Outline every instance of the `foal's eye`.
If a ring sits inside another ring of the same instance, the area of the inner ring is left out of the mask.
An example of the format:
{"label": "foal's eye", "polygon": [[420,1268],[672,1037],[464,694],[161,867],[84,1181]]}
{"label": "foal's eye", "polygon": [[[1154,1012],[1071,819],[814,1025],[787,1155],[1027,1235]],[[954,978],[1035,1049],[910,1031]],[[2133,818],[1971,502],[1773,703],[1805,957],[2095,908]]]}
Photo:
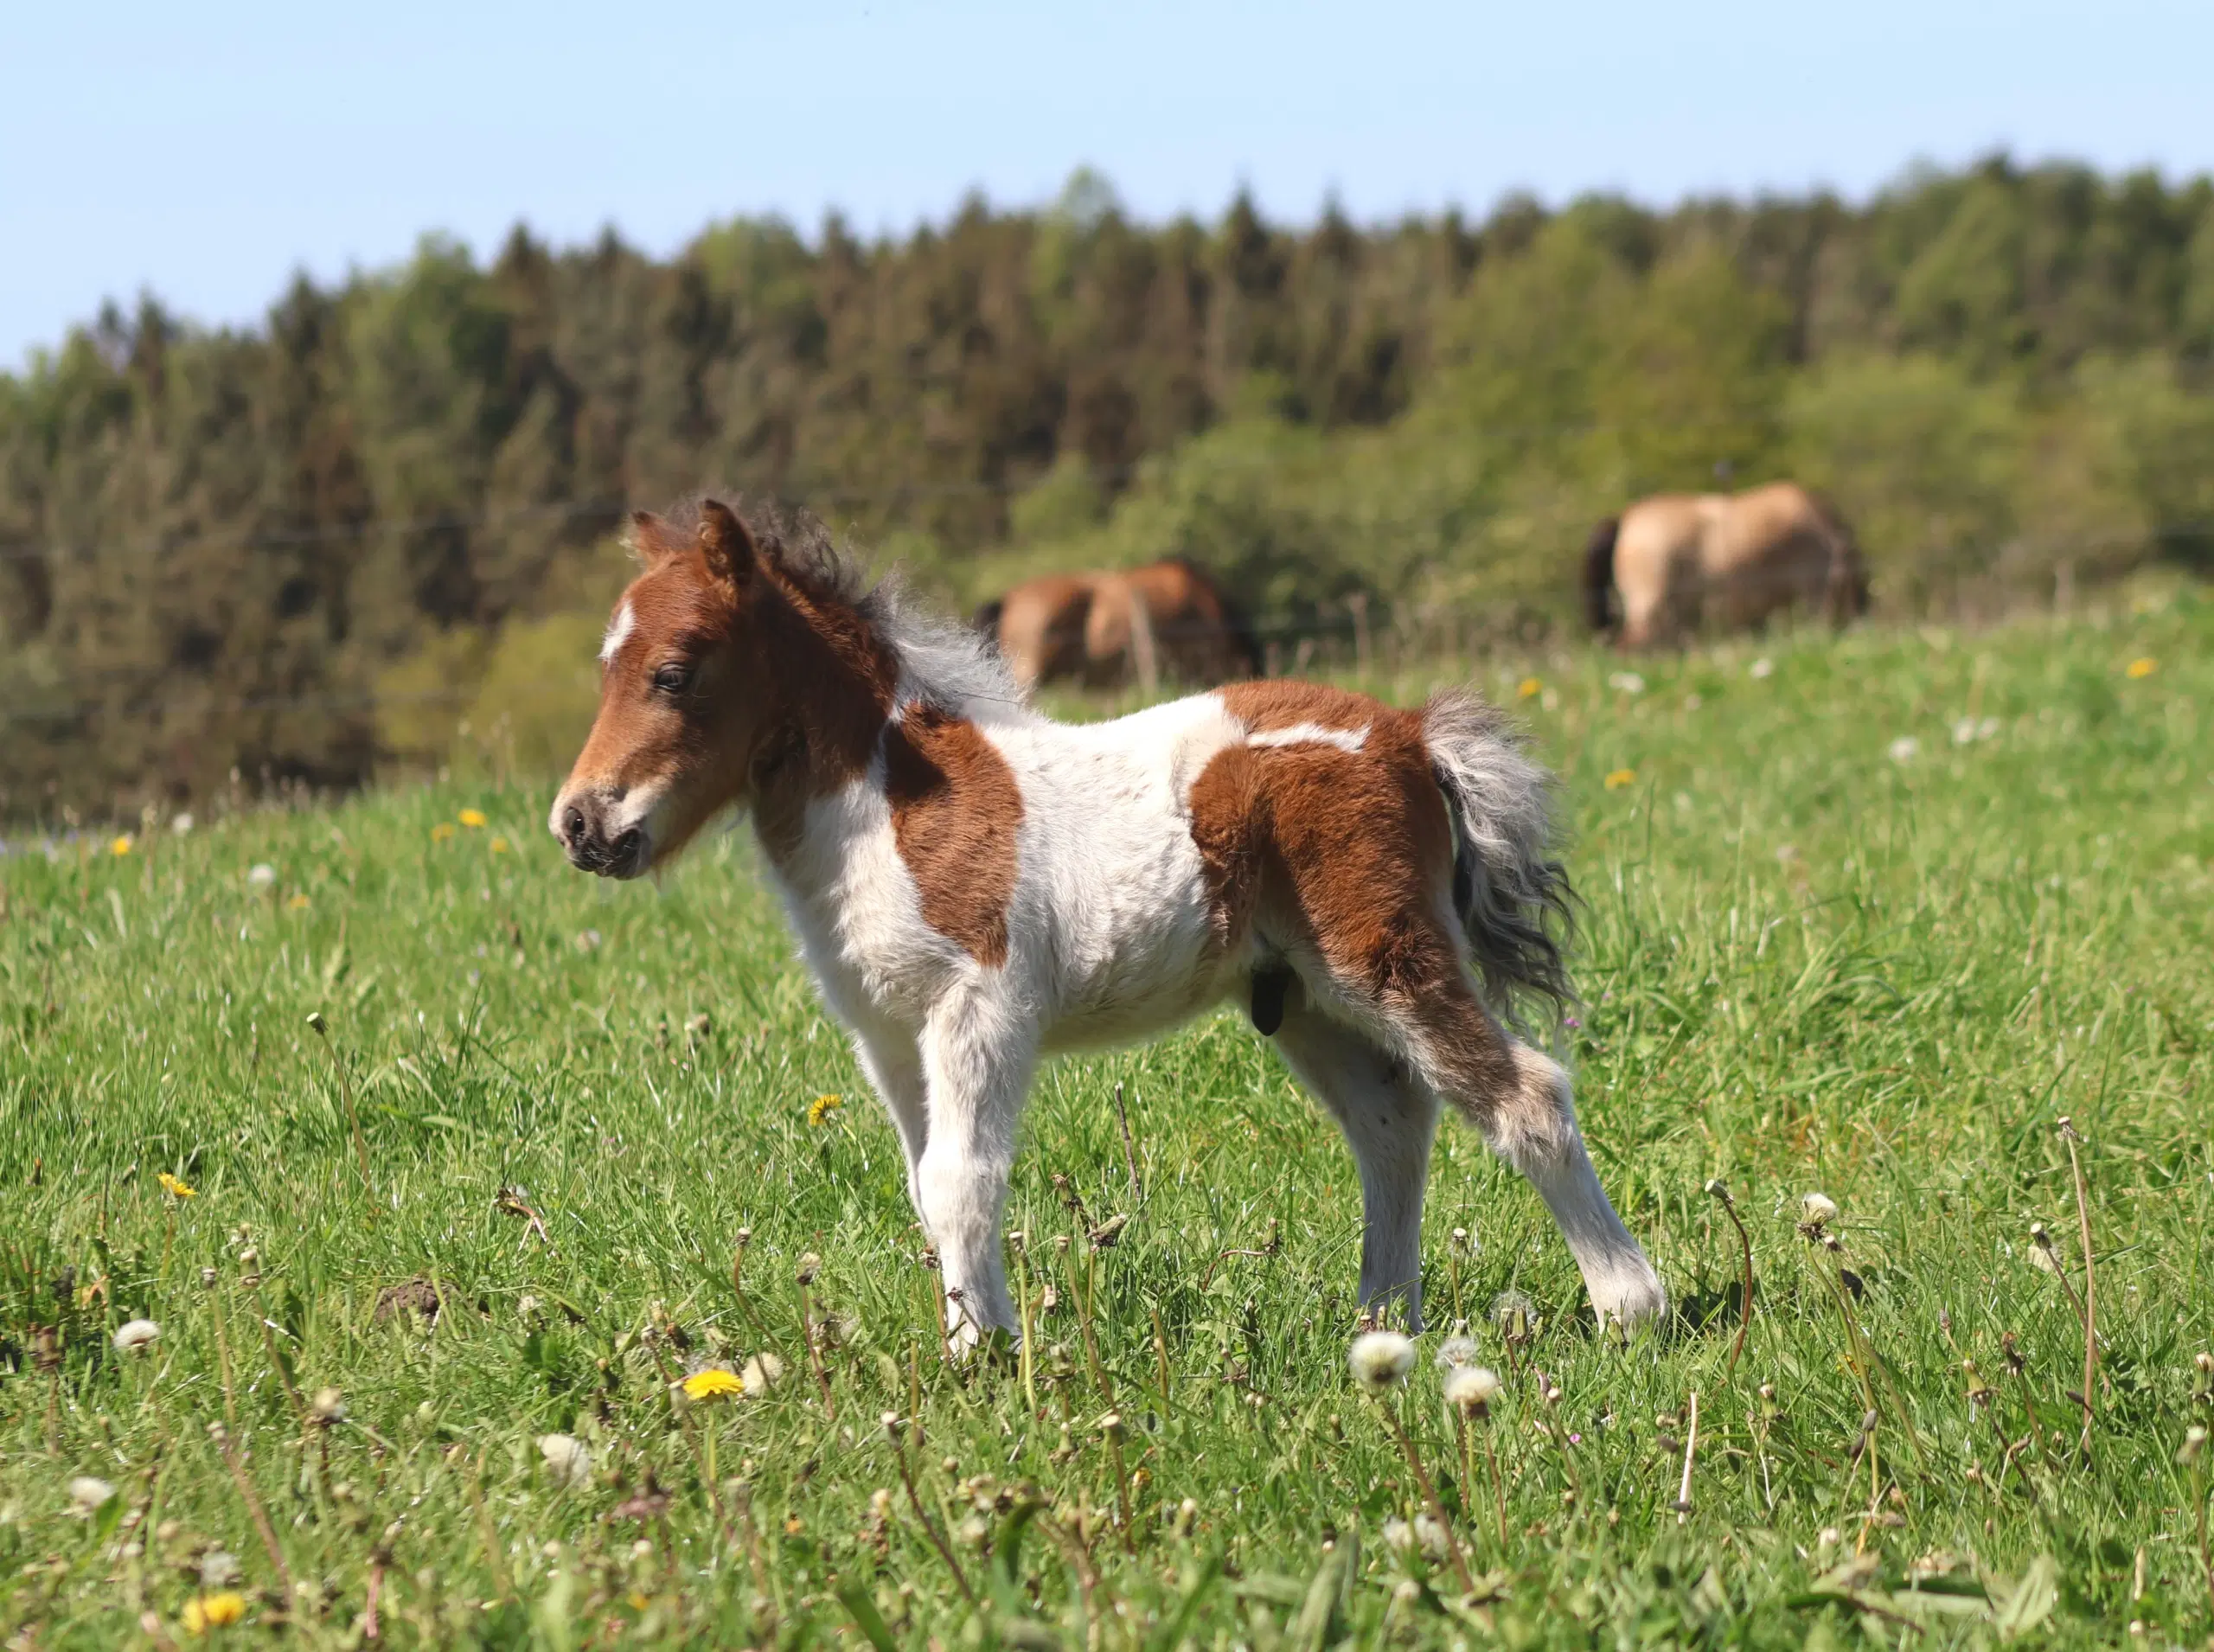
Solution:
{"label": "foal's eye", "polygon": [[670,663],[662,666],[656,672],[653,679],[655,688],[662,693],[671,695],[681,693],[688,684],[690,675],[688,668],[681,663]]}

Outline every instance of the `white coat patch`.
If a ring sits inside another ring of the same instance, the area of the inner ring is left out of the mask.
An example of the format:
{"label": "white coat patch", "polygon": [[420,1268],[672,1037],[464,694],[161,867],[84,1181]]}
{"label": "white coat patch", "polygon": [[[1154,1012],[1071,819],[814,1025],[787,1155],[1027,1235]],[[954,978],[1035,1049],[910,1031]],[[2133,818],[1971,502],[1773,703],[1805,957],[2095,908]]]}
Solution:
{"label": "white coat patch", "polygon": [[1309,721],[1277,730],[1251,733],[1246,743],[1251,746],[1283,746],[1311,743],[1327,744],[1350,753],[1362,750],[1369,730],[1367,724],[1353,730],[1327,727]]}
{"label": "white coat patch", "polygon": [[632,631],[635,622],[635,617],[631,605],[626,599],[617,610],[606,631],[598,656],[602,666],[611,663]]}

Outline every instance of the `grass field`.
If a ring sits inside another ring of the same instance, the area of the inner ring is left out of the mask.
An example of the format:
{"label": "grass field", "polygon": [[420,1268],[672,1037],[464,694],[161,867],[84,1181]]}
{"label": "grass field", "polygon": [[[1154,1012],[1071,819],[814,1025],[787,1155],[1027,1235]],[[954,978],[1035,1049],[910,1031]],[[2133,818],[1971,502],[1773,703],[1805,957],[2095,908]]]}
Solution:
{"label": "grass field", "polygon": [[[569,871],[542,829],[545,786],[399,789],[326,810],[202,812],[195,829],[42,848],[15,836],[0,880],[0,1639],[35,1647],[283,1638],[303,1644],[1238,1646],[2044,1642],[2204,1645],[2214,1631],[2201,1534],[2210,1460],[2179,1461],[2189,1425],[2210,1420],[2214,1025],[2214,604],[2186,592],[2073,624],[1771,641],[1623,669],[1597,653],[1481,671],[1484,688],[1524,709],[1573,801],[1584,1005],[1572,1040],[1585,1130],[1604,1178],[1678,1298],[1676,1322],[1622,1347],[1593,1330],[1571,1264],[1535,1197],[1462,1131],[1440,1137],[1424,1244],[1433,1329],[1405,1387],[1379,1403],[1348,1379],[1360,1208],[1345,1151],[1247,1025],[1226,1013],[1146,1048],[1053,1066],[1037,1087],[1009,1217],[1037,1333],[1027,1362],[946,1364],[894,1139],[794,960],[744,834],[720,836],[661,883],[613,887]],[[1457,1316],[1507,1387],[1462,1445],[1431,1356]],[[672,1380],[769,1354],[744,1395],[678,1403]],[[1394,1415],[1434,1485],[1475,1587],[1442,1558]],[[1710,1177],[1732,1189],[1758,1283],[1740,1354],[1739,1244]],[[2099,1347],[2084,1439],[2083,1294],[2095,1284]],[[1835,1252],[1798,1232],[1804,1194],[1833,1199]],[[2096,1280],[2087,1279],[2064,1114],[2076,1130]],[[1132,1187],[1111,1094],[1124,1086],[1142,1190]],[[159,1338],[118,1352],[114,1332],[143,1316]]]}

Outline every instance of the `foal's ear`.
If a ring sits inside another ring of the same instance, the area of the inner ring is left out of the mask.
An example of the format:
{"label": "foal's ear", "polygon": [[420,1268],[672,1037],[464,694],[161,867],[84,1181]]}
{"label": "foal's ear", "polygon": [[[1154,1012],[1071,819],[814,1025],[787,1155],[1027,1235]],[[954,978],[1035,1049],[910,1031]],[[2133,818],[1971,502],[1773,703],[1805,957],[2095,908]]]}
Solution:
{"label": "foal's ear", "polygon": [[657,514],[641,509],[632,513],[624,541],[644,568],[650,570],[686,548],[685,538]]}
{"label": "foal's ear", "polygon": [[701,503],[695,541],[711,574],[735,587],[744,587],[752,573],[758,553],[754,541],[744,522],[727,505],[710,498]]}

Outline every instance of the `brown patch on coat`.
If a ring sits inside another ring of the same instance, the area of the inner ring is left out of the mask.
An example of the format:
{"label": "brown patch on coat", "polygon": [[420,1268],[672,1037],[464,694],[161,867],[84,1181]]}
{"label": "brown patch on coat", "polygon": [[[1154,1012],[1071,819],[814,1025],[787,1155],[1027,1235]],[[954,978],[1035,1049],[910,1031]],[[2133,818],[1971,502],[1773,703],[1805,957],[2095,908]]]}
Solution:
{"label": "brown patch on coat", "polygon": [[917,706],[884,735],[885,782],[898,851],[918,887],[924,919],[988,968],[1003,965],[1008,951],[1008,915],[1018,874],[1017,832],[1024,812],[1020,791],[1009,765],[974,723],[927,706]]}
{"label": "brown patch on coat", "polygon": [[1275,682],[1238,685],[1219,691],[1229,709],[1257,733],[1308,724],[1370,732],[1357,752],[1320,741],[1279,746],[1231,746],[1214,755],[1193,784],[1187,804],[1192,836],[1200,851],[1219,941],[1227,949],[1257,931],[1304,968],[1319,962],[1337,991],[1420,1032],[1459,1097],[1501,1095],[1514,1076],[1510,1048],[1466,981],[1460,938],[1449,929],[1441,897],[1449,889],[1453,849],[1450,822],[1421,733],[1421,714],[1323,685]]}
{"label": "brown patch on coat", "polygon": [[1227,710],[1252,733],[1272,733],[1305,724],[1351,732],[1366,727],[1380,732],[1388,725],[1405,724],[1411,727],[1416,742],[1419,744],[1420,714],[1393,708],[1369,696],[1322,684],[1288,679],[1232,683],[1215,691]]}

